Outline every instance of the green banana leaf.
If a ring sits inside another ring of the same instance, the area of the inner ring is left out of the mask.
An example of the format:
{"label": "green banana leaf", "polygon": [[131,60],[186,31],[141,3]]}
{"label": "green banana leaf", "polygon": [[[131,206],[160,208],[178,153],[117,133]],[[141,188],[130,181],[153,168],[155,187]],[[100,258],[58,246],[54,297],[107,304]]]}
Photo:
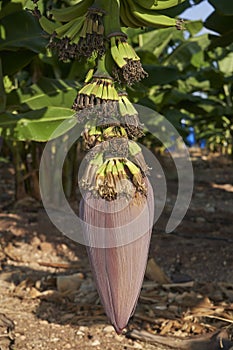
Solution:
{"label": "green banana leaf", "polygon": [[160,10],[159,12],[168,16],[173,17],[179,16],[181,14],[187,9],[190,7],[190,4],[188,0],[184,0],[184,2],[176,6],[169,8],[165,10]]}
{"label": "green banana leaf", "polygon": [[233,42],[233,28],[232,30],[226,33],[221,35],[220,37],[218,36],[213,36],[215,35],[210,36],[211,42],[209,49],[212,50],[216,48],[217,47],[225,47],[229,45]]}
{"label": "green banana leaf", "polygon": [[216,89],[222,88],[222,87],[224,83],[224,74],[217,69],[212,67],[207,67],[197,74],[197,78],[200,82],[201,81],[209,82],[211,88]]}
{"label": "green banana leaf", "polygon": [[23,48],[37,53],[45,51],[45,47],[47,46],[48,42],[48,38],[45,37],[45,35],[40,26],[37,19],[30,13],[24,10],[12,13],[5,17],[0,20],[0,30],[1,34],[0,41],[0,51],[7,50],[16,50],[19,48]]}
{"label": "green banana leaf", "polygon": [[34,110],[39,109],[44,106],[71,107],[75,98],[80,85],[73,81],[69,81],[56,79],[46,78],[44,77],[39,80],[37,84],[33,84],[28,88],[24,90],[20,89],[12,91],[7,97],[7,105],[10,110],[12,105],[16,110],[22,111],[26,111],[30,109]]}
{"label": "green banana leaf", "polygon": [[148,78],[144,79],[143,83],[147,86],[160,85],[167,84],[172,82],[175,81],[180,78],[181,74],[177,68],[175,67],[166,67],[158,65],[144,65],[144,67],[148,74]]}
{"label": "green banana leaf", "polygon": [[37,54],[35,52],[24,49],[20,49],[16,51],[18,52],[6,51],[2,51],[2,55],[3,74],[6,75],[12,75],[14,74],[28,65]]}
{"label": "green banana leaf", "polygon": [[57,137],[68,131],[70,129],[77,123],[76,118],[72,116],[74,112],[71,109],[58,107],[46,107],[38,110],[20,114],[12,114],[7,112],[0,114],[0,134],[4,137],[12,140],[23,141],[34,141],[45,142],[49,140],[55,131],[65,120],[70,122],[65,123],[65,127],[56,132],[56,137]]}
{"label": "green banana leaf", "polygon": [[218,61],[218,63],[220,71],[224,73],[226,77],[231,76],[233,73],[233,52],[230,52],[230,53],[223,58],[223,59]]}
{"label": "green banana leaf", "polygon": [[2,1],[1,3],[0,1],[0,19],[7,16],[12,13],[16,12],[21,11],[23,7],[21,2],[14,2],[12,1],[7,3]]}
{"label": "green banana leaf", "polygon": [[176,66],[181,70],[183,70],[191,65],[198,68],[201,67],[206,66],[205,58],[204,57],[204,53],[205,49],[209,46],[210,42],[207,34],[205,34],[200,36],[191,38],[189,41],[184,42],[180,45],[165,59],[164,64],[167,65],[172,65]]}
{"label": "green banana leaf", "polygon": [[[198,75],[193,75],[195,76],[190,76],[186,78],[185,82],[183,87],[182,88],[179,83],[179,89],[179,90],[183,92],[185,91],[187,93],[192,93],[196,91],[201,91],[205,92],[205,91],[209,92],[210,90],[210,81],[204,79],[198,80]],[[178,82],[180,83],[180,81]],[[182,80],[181,82],[183,82]]]}
{"label": "green banana leaf", "polygon": [[[227,33],[230,31],[232,31],[233,15],[231,16],[225,16],[220,14],[216,11],[212,12],[209,17],[208,16],[206,20],[204,23],[205,27],[215,32],[217,32],[221,34]],[[233,42],[233,37],[232,40]]]}
{"label": "green banana leaf", "polygon": [[226,16],[232,16],[233,14],[233,2],[230,0],[208,0],[211,5],[218,11]]}
{"label": "green banana leaf", "polygon": [[6,96],[4,84],[3,80],[4,78],[3,79],[2,63],[1,56],[0,58],[0,113],[4,111],[5,110],[6,102]]}
{"label": "green banana leaf", "polygon": [[198,33],[202,30],[204,23],[203,25],[203,21],[199,20],[195,21],[189,21],[186,23],[185,24],[185,29],[189,31],[189,33],[193,36]]}
{"label": "green banana leaf", "polygon": [[174,108],[170,108],[164,111],[164,115],[168,121],[172,123],[172,124],[179,132],[184,130],[181,124],[181,120],[184,119],[188,120],[190,117],[188,113],[184,113]]}
{"label": "green banana leaf", "polygon": [[[154,53],[160,46],[164,47],[167,45],[173,35],[175,29],[173,28],[164,28],[166,29],[154,30],[139,35],[140,47],[139,45],[138,51],[148,51]],[[164,42],[166,43],[165,46],[164,46]]]}
{"label": "green banana leaf", "polygon": [[186,102],[198,103],[199,102],[203,100],[197,96],[195,96],[191,94],[183,93],[178,90],[172,89],[174,90],[171,90],[169,89],[166,94],[164,98],[163,103],[166,105],[170,104],[171,106],[173,105],[175,106],[181,102],[185,101]]}

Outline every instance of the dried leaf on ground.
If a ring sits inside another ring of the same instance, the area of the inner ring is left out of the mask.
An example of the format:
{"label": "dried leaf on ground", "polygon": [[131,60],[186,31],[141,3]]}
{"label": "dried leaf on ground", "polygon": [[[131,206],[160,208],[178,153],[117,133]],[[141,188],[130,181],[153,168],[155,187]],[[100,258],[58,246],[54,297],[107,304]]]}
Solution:
{"label": "dried leaf on ground", "polygon": [[160,268],[156,262],[155,262],[154,258],[150,258],[152,259],[149,259],[147,264],[145,276],[149,279],[153,281],[155,281],[160,284],[163,284],[170,283],[170,280],[161,267]]}
{"label": "dried leaf on ground", "polygon": [[82,283],[83,279],[83,274],[79,273],[75,273],[77,274],[69,275],[57,276],[57,280],[56,282],[58,291],[62,293],[67,292],[73,292],[77,291],[80,287]]}

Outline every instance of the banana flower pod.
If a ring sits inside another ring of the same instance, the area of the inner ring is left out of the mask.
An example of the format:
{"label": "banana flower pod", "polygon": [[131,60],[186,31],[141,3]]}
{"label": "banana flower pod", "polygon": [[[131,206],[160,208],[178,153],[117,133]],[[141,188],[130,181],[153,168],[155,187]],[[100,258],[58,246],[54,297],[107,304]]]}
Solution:
{"label": "banana flower pod", "polygon": [[120,200],[107,201],[99,197],[97,198],[91,193],[86,193],[80,205],[80,215],[83,222],[83,230],[87,247],[87,251],[91,267],[98,292],[106,313],[111,323],[114,327],[117,333],[121,333],[126,326],[135,309],[140,292],[144,276],[148,255],[151,233],[153,222],[154,204],[152,187],[146,177],[147,196],[138,192],[134,196],[126,205],[124,199]]}

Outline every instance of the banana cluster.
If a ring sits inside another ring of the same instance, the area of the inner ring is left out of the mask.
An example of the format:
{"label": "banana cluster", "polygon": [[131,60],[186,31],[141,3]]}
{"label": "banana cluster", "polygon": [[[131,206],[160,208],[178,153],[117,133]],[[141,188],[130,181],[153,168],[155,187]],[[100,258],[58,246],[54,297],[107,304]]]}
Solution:
{"label": "banana cluster", "polygon": [[[112,56],[118,68],[120,68],[116,73],[116,77],[121,81],[131,84],[144,78],[146,74],[143,70],[139,59],[132,47],[128,44],[120,30],[120,25],[127,27],[137,28],[144,27],[153,27],[157,28],[174,26],[178,29],[182,29],[182,21],[167,16],[160,13],[159,11],[178,5],[186,0],[151,0],[147,1],[141,0],[109,0],[109,2],[89,0],[82,0],[70,6],[51,10],[52,19],[56,22],[49,20],[43,15],[39,20],[43,29],[52,36],[50,41],[49,47],[57,51],[60,60],[75,59],[82,57],[90,58],[94,53],[99,57],[105,53],[106,43],[106,38],[110,36]],[[119,36],[111,36],[116,30],[122,34]],[[104,18],[106,14],[109,20],[104,23]],[[110,12],[112,8],[113,13]]]}
{"label": "banana cluster", "polygon": [[142,153],[141,148],[131,139],[143,136],[143,125],[139,122],[138,112],[130,101],[126,92],[121,90],[126,86],[138,82],[147,76],[142,66],[138,55],[128,41],[127,35],[122,32],[121,26],[136,28],[145,27],[159,28],[172,26],[181,29],[182,21],[163,15],[160,11],[179,4],[186,0],[78,0],[72,5],[64,8],[51,10],[52,21],[42,16],[39,21],[43,29],[51,35],[50,47],[57,50],[60,60],[75,59],[82,57],[95,59],[96,68],[89,71],[87,75],[83,86],[78,92],[72,107],[75,111],[79,122],[87,122],[82,135],[84,140],[85,148],[89,150],[87,157],[89,161],[80,182],[82,188],[91,192],[95,195],[110,201],[122,196],[133,198],[138,194],[145,196],[147,193],[145,178],[149,170]]}
{"label": "banana cluster", "polygon": [[116,80],[121,83],[131,85],[134,83],[139,81],[147,76],[147,74],[144,70],[140,61],[139,57],[136,53],[132,46],[128,43],[126,34],[120,33],[117,35],[113,33],[109,35],[111,56],[112,56],[114,63],[115,61],[115,66],[112,73],[115,79]]}
{"label": "banana cluster", "polygon": [[105,52],[105,44],[104,31],[103,18],[105,11],[98,8],[93,7],[89,8],[80,34],[80,39],[78,43],[78,48],[80,56],[87,57],[87,58],[92,56],[94,51],[98,56],[102,56]]}
{"label": "banana cluster", "polygon": [[83,139],[84,143],[84,149],[89,150],[86,156],[86,161],[91,162],[99,153],[103,153],[104,157],[107,158],[115,157],[126,158],[129,156],[129,152],[128,137],[126,130],[122,126],[118,125],[114,125],[108,126],[109,125],[101,126],[94,126],[86,125],[82,134]]}
{"label": "banana cluster", "polygon": [[[78,92],[77,96],[74,101],[72,108],[77,111],[76,115],[80,123],[90,120],[98,125],[111,126],[122,126],[121,131],[121,138],[123,135],[122,128],[129,138],[142,137],[144,134],[143,130],[144,126],[139,120],[138,112],[130,101],[126,92],[122,90],[118,92],[114,86],[114,82],[110,77],[104,78],[93,77],[91,81],[85,84]],[[90,127],[90,130],[88,130],[87,125],[85,131],[86,139],[86,149],[93,147],[94,137],[96,141],[101,142],[98,128]],[[106,141],[109,134],[104,134],[102,141]]]}
{"label": "banana cluster", "polygon": [[94,1],[84,0],[75,5],[60,9],[53,9],[51,13],[53,17],[57,22],[53,22],[49,20],[44,16],[41,17],[39,21],[44,30],[51,35],[49,47],[57,52],[59,59],[64,61],[68,59],[76,59],[82,57],[90,58],[94,54],[100,57],[105,53],[105,40],[104,33],[103,16],[105,15],[105,11],[96,7],[87,7]]}
{"label": "banana cluster", "polygon": [[85,190],[92,192],[96,197],[100,196],[100,197],[109,201],[116,200],[114,199],[121,197],[134,198],[136,191],[146,196],[147,190],[143,175],[140,168],[128,159],[126,158],[108,158],[103,161],[103,154],[99,153],[88,165],[83,176],[80,181],[80,186]]}
{"label": "banana cluster", "polygon": [[87,156],[89,161],[93,160],[99,152],[103,153],[104,157],[107,158],[113,157],[128,158],[134,162],[135,164],[139,166],[144,175],[149,175],[149,169],[146,163],[141,149],[137,143],[133,141],[128,139],[128,135],[126,129],[119,125],[105,127],[99,126],[91,126],[87,124],[84,129],[82,135],[84,142],[85,150],[90,150]]}
{"label": "banana cluster", "polygon": [[116,115],[117,103],[119,97],[114,85],[113,79],[110,77],[103,78],[96,76],[94,76],[91,81],[85,85],[79,91],[75,99],[72,107],[77,113],[77,119],[81,122],[86,119],[94,119],[98,118],[99,122],[105,122],[107,117],[109,121]]}
{"label": "banana cluster", "polygon": [[120,17],[122,25],[126,27],[136,28],[145,27],[162,28],[171,27],[175,27],[178,29],[182,29],[182,21],[170,17],[162,14],[158,12],[178,5],[187,0],[151,0],[147,1],[143,0],[120,0]]}
{"label": "banana cluster", "polygon": [[107,127],[97,126],[91,126],[87,124],[82,134],[86,147],[90,149],[87,159],[88,163],[79,185],[85,190],[90,191],[104,199],[113,200],[122,195],[128,197],[133,196],[137,191],[146,196],[146,190],[143,178],[149,174],[149,168],[145,161],[141,148],[136,142],[129,140],[126,130],[120,125]]}
{"label": "banana cluster", "polygon": [[[83,133],[82,131],[82,135],[84,142],[85,148],[86,150],[91,149],[93,150],[96,146],[101,145],[101,151],[109,154],[114,154],[119,156],[119,152],[121,152],[121,148],[125,146],[125,143],[123,142],[123,138],[127,138],[127,133],[125,129],[119,125],[103,126],[92,126],[88,123],[85,127]],[[127,153],[124,152],[124,155],[120,155],[126,157]],[[107,142],[113,139],[113,142]],[[118,140],[120,142],[114,142]],[[100,148],[97,149],[100,150]],[[128,148],[128,143],[127,146]]]}
{"label": "banana cluster", "polygon": [[[126,91],[118,91],[115,87],[113,79],[109,76],[103,77],[101,79],[101,72],[94,74],[91,69],[87,75],[84,86],[79,90],[73,104],[72,108],[77,112],[76,115],[80,123],[89,120],[98,124],[96,125],[123,126],[129,138],[140,137],[144,135],[143,131],[144,125],[140,123],[138,113],[137,111],[129,99]],[[99,137],[97,130],[90,126],[91,138],[86,140],[86,144],[90,146],[85,148],[89,149],[93,143],[92,138],[93,140],[94,135]],[[85,131],[85,136],[89,133]],[[86,125],[86,131],[87,129],[87,123]],[[102,139],[106,141],[106,138]]]}

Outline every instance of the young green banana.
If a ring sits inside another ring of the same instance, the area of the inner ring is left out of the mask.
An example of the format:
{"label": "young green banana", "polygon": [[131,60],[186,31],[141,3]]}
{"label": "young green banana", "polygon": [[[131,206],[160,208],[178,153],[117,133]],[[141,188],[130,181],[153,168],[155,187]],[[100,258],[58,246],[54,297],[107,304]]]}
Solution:
{"label": "young green banana", "polygon": [[143,25],[144,26],[157,28],[176,27],[177,23],[177,19],[173,18],[163,15],[156,13],[157,14],[151,13],[143,14],[139,12],[134,12],[135,17],[140,20]]}
{"label": "young green banana", "polygon": [[122,45],[124,48],[126,53],[126,57],[129,59],[136,60],[140,60],[139,56],[136,53],[132,46],[126,41],[124,41],[123,43],[122,41]]}
{"label": "young green banana", "polygon": [[39,18],[39,22],[43,30],[49,34],[53,34],[59,26],[59,24],[57,23],[55,23],[51,21],[47,18],[44,16],[43,16]]}
{"label": "young green banana", "polygon": [[140,7],[145,9],[148,10],[162,10],[170,8],[178,5],[182,3],[187,0],[158,0],[153,2],[155,3],[148,3],[147,1],[143,0],[134,0]]}
{"label": "young green banana", "polygon": [[56,33],[59,38],[60,38],[66,35],[66,33],[71,27],[72,29],[73,24],[75,23],[76,19],[75,19],[71,21],[66,23],[67,24],[60,25],[60,26],[56,28]]}
{"label": "young green banana", "polygon": [[73,26],[67,31],[66,36],[70,38],[71,40],[77,43],[78,42],[78,38],[77,38],[80,34],[81,29],[83,25],[85,18],[83,17],[79,17],[81,18],[77,18],[73,24]]}
{"label": "young green banana", "polygon": [[137,111],[126,95],[124,95],[123,94],[122,99],[125,104],[127,111],[127,115],[132,116],[139,114],[137,112]]}
{"label": "young green banana", "polygon": [[113,84],[109,84],[107,85],[108,93],[108,100],[117,101],[119,99],[118,94]]}
{"label": "young green banana", "polygon": [[138,28],[140,27],[135,19],[132,15],[129,8],[128,7],[128,3],[126,1],[122,0],[121,0],[120,9],[120,18],[123,25],[124,26],[132,28]]}
{"label": "young green banana", "polygon": [[83,82],[87,83],[91,81],[90,80],[92,79],[94,73],[94,69],[92,68],[93,69],[89,69],[88,73],[86,74],[85,81]]}
{"label": "young green banana", "polygon": [[161,15],[159,12],[152,10],[146,10],[137,5],[133,0],[128,0],[128,2],[130,6],[132,14],[141,24],[141,26],[153,27],[155,28],[172,27],[177,25],[177,19],[169,17],[165,15]]}
{"label": "young green banana", "polygon": [[120,97],[119,95],[119,100],[118,104],[119,112],[122,117],[125,117],[128,113],[128,111],[124,102],[121,95]]}
{"label": "young green banana", "polygon": [[118,46],[119,55],[124,58],[124,59],[128,57],[128,54],[125,48],[125,46],[123,46],[123,43],[125,39],[123,37],[122,39],[120,38],[118,39],[118,43],[117,48]]}
{"label": "young green banana", "polygon": [[52,8],[51,13],[55,19],[56,20],[62,22],[68,22],[78,17],[82,17],[87,11],[90,6],[92,5],[93,1],[94,0],[83,0],[74,5],[64,8],[57,9],[53,9]]}
{"label": "young green banana", "polygon": [[83,86],[79,91],[79,94],[83,94],[89,96],[92,94],[93,89],[95,86],[95,84],[93,83],[89,83],[85,85],[84,84],[84,88]]}
{"label": "young green banana", "polygon": [[76,19],[75,19],[63,25],[62,25],[55,29],[55,31],[58,37],[61,38],[65,36],[66,36],[72,40],[80,31],[83,25],[85,17],[81,17]]}
{"label": "young green banana", "polygon": [[98,84],[98,89],[95,95],[97,97],[95,98],[102,99],[104,85],[104,81],[101,80],[99,86]]}
{"label": "young green banana", "polygon": [[[128,26],[134,28],[139,28],[143,27],[143,26],[140,20],[139,20],[132,14],[131,5],[126,1],[128,0],[121,0],[121,3],[124,7],[125,13],[124,15],[127,19],[131,25]],[[122,12],[121,10],[121,16],[122,14],[123,10]]]}
{"label": "young green banana", "polygon": [[108,89],[107,84],[109,83],[104,82],[103,86],[101,99],[104,100],[108,100]]}
{"label": "young green banana", "polygon": [[115,62],[116,62],[117,66],[121,68],[127,64],[127,61],[120,55],[118,47],[116,43],[116,37],[114,36],[113,35],[110,39],[111,45],[111,49],[110,47],[112,57]]}

